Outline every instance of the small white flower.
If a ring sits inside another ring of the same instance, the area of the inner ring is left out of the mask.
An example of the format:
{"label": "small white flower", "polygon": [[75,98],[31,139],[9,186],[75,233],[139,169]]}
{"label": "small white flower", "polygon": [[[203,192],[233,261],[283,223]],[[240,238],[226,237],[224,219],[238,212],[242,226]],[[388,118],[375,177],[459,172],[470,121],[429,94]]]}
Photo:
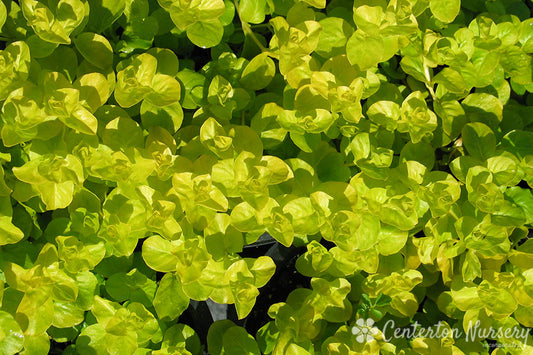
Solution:
{"label": "small white flower", "polygon": [[374,335],[378,334],[379,330],[374,326],[374,320],[370,318],[365,320],[366,319],[358,318],[355,324],[352,328],[352,332],[356,337],[356,341],[360,343],[365,343],[374,340]]}

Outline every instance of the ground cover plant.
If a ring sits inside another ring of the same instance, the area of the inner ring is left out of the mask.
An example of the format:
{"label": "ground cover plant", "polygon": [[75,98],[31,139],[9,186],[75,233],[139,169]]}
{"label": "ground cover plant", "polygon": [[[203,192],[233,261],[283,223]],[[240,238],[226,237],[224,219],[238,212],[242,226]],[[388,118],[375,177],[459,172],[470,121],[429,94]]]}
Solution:
{"label": "ground cover plant", "polygon": [[528,238],[533,219],[533,65],[532,1],[498,0],[61,0],[1,0],[0,5],[0,354],[288,354],[533,354],[533,240]]}

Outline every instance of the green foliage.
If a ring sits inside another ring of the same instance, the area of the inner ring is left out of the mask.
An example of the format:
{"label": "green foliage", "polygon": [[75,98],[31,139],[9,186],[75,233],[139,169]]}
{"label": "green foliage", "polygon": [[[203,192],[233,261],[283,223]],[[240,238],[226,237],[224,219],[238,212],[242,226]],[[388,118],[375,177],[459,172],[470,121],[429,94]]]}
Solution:
{"label": "green foliage", "polygon": [[[493,353],[528,354],[533,351],[533,340],[506,334],[491,334],[488,330],[533,328],[533,192],[533,25],[530,2],[513,0],[337,0],[1,0],[0,11],[0,355],[56,353],[60,347],[68,354],[244,354],[487,354],[494,341],[505,347]],[[184,324],[191,306],[204,301],[230,305],[237,317],[214,322],[207,331]],[[390,320],[399,327],[420,326],[446,332],[441,336],[394,337],[384,331]],[[250,250],[262,243],[266,232],[275,246],[264,256]],[[287,291],[284,300],[269,293],[272,288]]]}

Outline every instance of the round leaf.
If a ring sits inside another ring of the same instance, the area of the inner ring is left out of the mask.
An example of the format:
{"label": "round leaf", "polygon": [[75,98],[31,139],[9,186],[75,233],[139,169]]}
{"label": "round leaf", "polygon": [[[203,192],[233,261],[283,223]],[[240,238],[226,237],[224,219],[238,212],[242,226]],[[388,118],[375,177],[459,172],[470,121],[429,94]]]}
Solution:
{"label": "round leaf", "polygon": [[22,349],[24,342],[24,335],[19,325],[12,316],[12,315],[4,311],[0,311],[0,353],[7,355],[17,354]]}
{"label": "round leaf", "polygon": [[487,125],[477,122],[467,124],[463,127],[462,134],[463,142],[468,152],[475,158],[481,160],[485,160],[494,154],[496,147],[496,138],[492,130]]}
{"label": "round leaf", "polygon": [[161,272],[172,272],[176,270],[178,259],[175,255],[170,252],[171,248],[171,243],[157,235],[147,238],[143,244],[142,251],[142,256],[147,265],[154,270]]}
{"label": "round leaf", "polygon": [[255,57],[254,57],[246,67],[242,73],[240,81],[242,85],[246,88],[250,90],[260,90],[268,86],[272,80],[275,74],[276,67],[272,59],[268,57],[267,53],[262,53]]}
{"label": "round leaf", "polygon": [[459,13],[461,5],[461,0],[430,0],[430,9],[434,16],[441,22],[448,23],[452,22],[456,18]]}
{"label": "round leaf", "polygon": [[230,355],[238,355],[242,354],[255,355],[259,355],[260,353],[259,348],[255,340],[252,336],[248,334],[244,328],[235,326],[228,329],[224,334],[222,343],[223,345],[224,353]]}
{"label": "round leaf", "polygon": [[359,67],[360,70],[366,70],[372,68],[380,62],[384,54],[384,46],[383,39],[379,36],[369,36],[364,34],[360,31],[356,31],[349,39],[346,45],[346,49],[347,57],[350,63]]}
{"label": "round leaf", "polygon": [[200,47],[204,48],[208,48],[213,47],[220,43],[224,30],[223,26],[218,19],[217,20],[205,21],[199,21],[188,27],[186,31],[187,36],[192,43]]}
{"label": "round leaf", "polygon": [[108,40],[104,37],[95,33],[84,32],[77,37],[74,42],[76,47],[85,59],[92,64],[101,69],[108,69],[113,63],[113,50]]}

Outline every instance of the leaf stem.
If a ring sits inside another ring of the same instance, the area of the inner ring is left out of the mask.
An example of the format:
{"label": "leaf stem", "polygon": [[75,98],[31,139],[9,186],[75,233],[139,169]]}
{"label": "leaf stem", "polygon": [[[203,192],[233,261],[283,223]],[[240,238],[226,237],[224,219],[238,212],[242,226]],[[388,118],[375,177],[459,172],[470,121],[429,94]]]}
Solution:
{"label": "leaf stem", "polygon": [[[252,30],[264,28],[269,28],[270,26],[270,24],[266,23],[262,23],[260,24],[256,24],[248,25],[250,28]],[[236,31],[237,30],[242,30],[242,27],[237,24],[235,26]]]}
{"label": "leaf stem", "polygon": [[425,87],[426,86],[428,90],[434,101],[437,101],[437,98],[433,88],[430,84],[431,82],[431,75],[429,71],[429,67],[424,62],[423,66],[424,70],[424,74],[426,79]]}
{"label": "leaf stem", "polygon": [[247,22],[243,21],[240,15],[237,0],[234,0],[234,3],[237,14],[239,17],[239,21],[240,19],[242,29],[245,35],[249,35],[254,42],[262,52],[268,53],[270,52],[259,40],[255,35],[249,24]]}

